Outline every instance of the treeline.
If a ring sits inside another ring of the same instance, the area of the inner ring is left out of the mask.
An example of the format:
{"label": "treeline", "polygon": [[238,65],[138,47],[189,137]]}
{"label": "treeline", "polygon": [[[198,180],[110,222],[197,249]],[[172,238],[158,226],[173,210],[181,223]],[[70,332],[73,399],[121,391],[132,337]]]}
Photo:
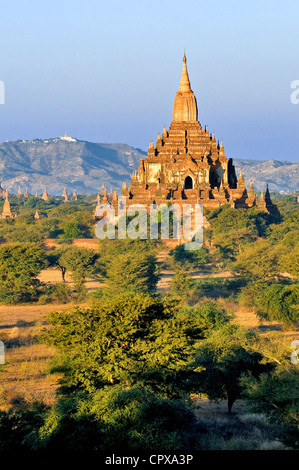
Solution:
{"label": "treeline", "polygon": [[[12,242],[25,241],[33,243],[42,243],[45,239],[50,238],[66,241],[77,238],[94,238],[93,219],[93,212],[96,206],[95,195],[90,196],[78,196],[78,201],[72,200],[65,203],[63,198],[57,198],[51,197],[46,201],[40,198],[31,197],[26,199],[15,196],[9,196],[12,214],[17,216],[12,219],[8,218],[0,220],[0,240]],[[37,210],[39,219],[35,220],[35,214]]]}

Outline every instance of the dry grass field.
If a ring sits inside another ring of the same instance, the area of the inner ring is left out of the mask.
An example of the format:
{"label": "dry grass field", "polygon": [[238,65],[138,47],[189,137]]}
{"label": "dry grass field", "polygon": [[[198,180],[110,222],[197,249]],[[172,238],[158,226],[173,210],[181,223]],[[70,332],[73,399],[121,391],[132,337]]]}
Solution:
{"label": "dry grass field", "polygon": [[38,342],[37,337],[41,330],[45,325],[45,318],[49,312],[54,310],[61,311],[68,306],[64,305],[32,305],[0,306],[0,339],[5,343],[5,367],[1,370],[0,395],[0,409],[7,409],[16,397],[21,396],[30,401],[38,400],[42,399],[49,404],[53,402],[58,377],[54,375],[50,375],[46,373],[47,368],[54,351],[45,345]]}

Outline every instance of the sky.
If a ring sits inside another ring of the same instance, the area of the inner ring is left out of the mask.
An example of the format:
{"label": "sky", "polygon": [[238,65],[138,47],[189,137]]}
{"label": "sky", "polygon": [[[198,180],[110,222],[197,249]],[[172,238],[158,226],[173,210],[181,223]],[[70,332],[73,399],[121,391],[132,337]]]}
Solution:
{"label": "sky", "polygon": [[221,0],[149,0],[105,0],[54,0],[47,2],[32,0],[1,0],[0,7],[0,82],[5,88],[5,103],[0,105],[0,141],[56,137],[67,134],[78,139],[104,143],[126,143],[146,151],[151,140],[156,141],[158,133],[171,124],[173,102],[179,85],[183,55],[185,49],[191,87],[197,99],[199,120],[203,127],[207,125],[218,141],[222,139],[227,157],[263,160],[278,160],[299,161],[298,139],[299,105],[291,103],[291,83],[299,78],[298,56],[299,34],[299,2],[292,0],[253,0],[249,1]]}

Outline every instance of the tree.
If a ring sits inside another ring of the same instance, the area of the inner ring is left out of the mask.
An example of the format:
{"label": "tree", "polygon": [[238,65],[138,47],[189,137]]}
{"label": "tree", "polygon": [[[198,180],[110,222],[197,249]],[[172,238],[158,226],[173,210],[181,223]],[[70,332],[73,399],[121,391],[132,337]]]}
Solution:
{"label": "tree", "polygon": [[210,399],[214,400],[223,399],[227,399],[228,403],[228,412],[230,413],[235,400],[241,397],[241,390],[240,379],[242,374],[251,372],[254,377],[272,368],[270,364],[261,364],[263,356],[252,348],[250,334],[245,330],[233,324],[229,324],[215,330],[200,344],[195,361],[199,375],[199,387],[201,387],[202,392],[207,394]]}
{"label": "tree", "polygon": [[153,255],[145,253],[135,253],[132,257],[132,253],[124,253],[115,258],[110,260],[108,264],[106,285],[110,292],[130,291],[137,292],[155,292],[159,277],[156,259]]}
{"label": "tree", "polygon": [[278,283],[267,284],[261,281],[253,282],[243,289],[239,299],[249,306],[255,307],[257,315],[261,318],[268,321],[279,321],[290,325],[298,322],[299,316],[299,286],[296,284],[291,285]]}
{"label": "tree", "polygon": [[53,250],[47,255],[47,259],[48,265],[51,268],[55,268],[60,269],[62,277],[63,282],[65,282],[66,268],[65,266],[60,263],[60,260],[63,253],[69,249],[69,247],[67,246],[62,245]]}
{"label": "tree", "polygon": [[268,240],[258,240],[254,244],[247,246],[246,250],[240,252],[235,261],[231,266],[232,269],[237,272],[250,279],[259,279],[268,280],[272,279],[279,274],[279,268],[278,263],[280,252],[276,246],[271,245]]}
{"label": "tree", "polygon": [[170,283],[171,294],[176,297],[184,299],[188,299],[192,298],[193,293],[195,284],[191,276],[189,276],[183,268],[179,269],[176,269]]}
{"label": "tree", "polygon": [[282,253],[279,259],[279,265],[282,271],[284,271],[297,278],[299,278],[299,247],[298,245],[292,249],[287,250]]}
{"label": "tree", "polygon": [[40,292],[41,283],[38,279],[38,275],[46,264],[46,256],[45,249],[40,245],[29,243],[17,243],[10,245],[4,246],[0,248],[0,300],[6,303],[14,303],[32,301],[37,300]]}
{"label": "tree", "polygon": [[299,403],[298,399],[299,391],[299,373],[298,366],[290,364],[277,367],[271,374],[263,374],[259,377],[245,376],[241,378],[241,384],[243,388],[242,395],[250,404],[254,412],[260,412],[265,413],[272,422],[283,424],[287,431],[288,437],[290,444],[297,448],[299,444],[298,440],[299,418]]}
{"label": "tree", "polygon": [[41,403],[35,402],[31,404],[26,402],[22,399],[18,399],[14,406],[7,411],[0,411],[0,451],[17,451],[21,449],[28,450],[37,449],[40,443],[39,432],[40,427],[44,424],[44,420],[48,411],[47,406]]}
{"label": "tree", "polygon": [[179,449],[188,450],[195,441],[195,422],[194,415],[188,406],[181,400],[175,400],[159,397],[144,388],[136,387],[123,389],[120,385],[102,389],[85,397],[83,393],[74,393],[69,397],[61,397],[49,413],[39,430],[40,446],[47,450],[96,450],[104,452],[115,452],[116,449],[123,454],[128,451],[151,451],[155,449],[173,451]]}
{"label": "tree", "polygon": [[81,231],[77,222],[75,221],[67,221],[63,228],[64,236],[67,239],[73,239],[80,238],[81,234]]}
{"label": "tree", "polygon": [[170,257],[172,258],[174,267],[178,265],[185,268],[192,267],[198,267],[204,265],[209,262],[210,262],[211,258],[209,252],[206,248],[202,247],[198,250],[191,251],[185,249],[185,245],[181,244],[174,249],[170,253]]}
{"label": "tree", "polygon": [[53,327],[44,333],[43,340],[57,348],[55,367],[64,372],[64,384],[68,389],[79,388],[90,392],[109,385],[121,384],[125,387],[136,385],[142,385],[162,395],[179,397],[190,391],[190,378],[194,374],[188,366],[203,326],[191,319],[191,312],[185,312],[182,317],[176,300],[153,298],[148,294],[133,294],[129,292],[109,298],[105,298],[88,309],[77,308],[69,312],[53,313],[46,319]]}
{"label": "tree", "polygon": [[212,240],[213,245],[219,248],[223,256],[227,259],[234,260],[237,255],[242,252],[244,247],[256,240],[259,235],[259,228],[260,222],[258,213],[250,213],[252,212],[239,210],[237,211],[226,205],[215,210],[208,214],[208,218],[211,225],[213,235]]}
{"label": "tree", "polygon": [[154,292],[160,276],[156,258],[156,248],[150,243],[146,241],[133,240],[108,240],[100,243],[99,250],[99,262],[101,265],[101,271],[106,280],[106,284],[110,294],[127,291],[138,292]]}
{"label": "tree", "polygon": [[71,273],[71,276],[75,286],[75,289],[79,297],[85,294],[85,280],[87,276],[92,276],[96,274],[97,268],[97,263],[98,255],[90,249],[82,248],[72,247],[63,251],[60,257],[58,262],[60,266]]}
{"label": "tree", "polygon": [[85,208],[81,208],[83,209],[75,213],[73,219],[77,224],[83,238],[90,238],[92,237],[93,229],[93,213],[89,210],[83,210]]}
{"label": "tree", "polygon": [[16,448],[22,448],[32,435],[32,448],[79,450],[113,450],[117,448],[123,450],[151,450],[157,448],[164,450],[187,449],[194,445],[195,433],[194,416],[185,397],[198,389],[197,373],[192,363],[198,344],[211,328],[220,321],[220,312],[210,306],[202,319],[190,309],[181,309],[175,300],[153,297],[148,294],[133,294],[129,292],[93,303],[89,309],[78,307],[68,311],[51,313],[47,318],[48,326],[43,330],[42,340],[55,347],[56,351],[52,365],[52,371],[59,371],[62,375],[57,401],[45,417],[42,409],[35,421],[37,425],[15,426],[10,429],[10,441],[14,441],[12,433],[16,432]]}

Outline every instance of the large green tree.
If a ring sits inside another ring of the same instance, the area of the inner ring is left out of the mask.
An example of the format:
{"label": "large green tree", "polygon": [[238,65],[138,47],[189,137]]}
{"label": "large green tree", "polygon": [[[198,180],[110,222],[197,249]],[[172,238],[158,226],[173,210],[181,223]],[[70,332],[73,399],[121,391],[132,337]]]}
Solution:
{"label": "large green tree", "polygon": [[272,367],[270,363],[266,364],[262,363],[263,356],[254,349],[252,342],[252,335],[242,328],[232,324],[228,324],[211,332],[207,339],[200,344],[195,361],[197,365],[199,374],[199,387],[211,400],[227,399],[229,414],[236,399],[241,397],[242,388],[240,384],[241,375],[250,373],[256,377],[263,372],[269,371]]}
{"label": "large green tree", "polygon": [[180,312],[177,302],[173,300],[159,300],[147,294],[133,294],[129,292],[109,298],[104,298],[88,309],[76,308],[70,312],[52,313],[47,320],[53,327],[45,333],[44,340],[58,348],[54,367],[64,372],[64,384],[67,388],[77,387],[91,392],[105,386],[119,384],[130,386],[141,384],[167,396],[180,396],[188,390],[190,385],[185,376],[192,373],[189,367],[190,358],[195,349],[195,344],[198,339],[194,331],[203,331],[200,319],[192,315],[191,311]]}
{"label": "large green tree", "polygon": [[111,296],[114,292],[123,292],[127,291],[136,292],[154,292],[160,276],[156,256],[156,249],[152,242],[136,240],[108,240],[100,243],[99,250],[99,262],[101,266],[101,270],[105,278],[105,283]]}
{"label": "large green tree", "polygon": [[70,247],[62,252],[59,258],[58,263],[61,268],[69,271],[75,286],[75,289],[79,297],[83,295],[86,290],[85,285],[85,281],[88,276],[92,276],[96,275],[97,269],[97,263],[98,255],[93,251],[89,249],[84,248]]}
{"label": "large green tree", "polygon": [[78,307],[67,312],[51,313],[47,319],[49,326],[43,333],[43,340],[57,349],[52,365],[52,371],[62,373],[59,399],[52,409],[39,432],[41,442],[48,448],[74,448],[74,441],[77,448],[113,450],[117,444],[119,449],[151,450],[157,448],[166,450],[187,449],[191,444],[194,427],[194,416],[188,407],[185,397],[199,389],[198,374],[193,359],[201,341],[227,319],[215,304],[201,307],[195,311],[190,308],[182,309],[175,299],[162,299],[146,294],[128,292],[108,298],[104,297],[87,309]]}
{"label": "large green tree", "polygon": [[37,300],[40,292],[41,284],[38,278],[39,273],[46,266],[46,256],[45,249],[40,245],[32,243],[14,243],[16,244],[7,245],[0,247],[0,301],[7,303],[14,303],[32,301]]}

